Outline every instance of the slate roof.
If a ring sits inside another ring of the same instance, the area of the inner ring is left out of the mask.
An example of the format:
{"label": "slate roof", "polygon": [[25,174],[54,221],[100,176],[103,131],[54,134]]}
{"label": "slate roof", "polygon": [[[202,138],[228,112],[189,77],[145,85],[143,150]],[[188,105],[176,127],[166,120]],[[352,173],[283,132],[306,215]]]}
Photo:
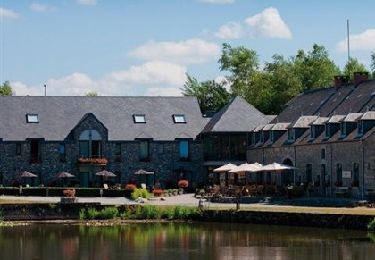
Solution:
{"label": "slate roof", "polygon": [[[23,97],[14,96],[12,97],[0,97],[0,139],[7,140],[24,140],[28,138],[43,138],[47,140],[64,140],[72,130],[86,114],[91,113],[108,129],[108,140],[131,140],[142,137],[152,138],[156,140],[172,140],[183,137],[195,138],[201,131],[208,120],[202,117],[196,97],[80,97],[54,97],[50,96],[44,97],[27,96]],[[146,114],[146,124],[135,124],[133,120],[133,114]],[[174,124],[172,114],[184,114],[188,123]],[[26,123],[26,117],[27,113],[37,113],[39,118],[39,123]]]}
{"label": "slate roof", "polygon": [[329,119],[329,117],[319,117],[311,124],[314,125],[325,125],[326,121],[327,123]]}
{"label": "slate roof", "polygon": [[345,118],[343,121],[346,122],[356,122],[362,117],[363,113],[349,113]]}
{"label": "slate roof", "polygon": [[344,115],[333,115],[333,117],[332,115],[328,121],[328,123],[338,123],[344,120],[346,116]]}
{"label": "slate roof", "polygon": [[290,124],[291,123],[276,123],[272,128],[271,130],[278,131],[286,131],[288,128]]}
{"label": "slate roof", "polygon": [[293,122],[301,116],[308,115],[317,115],[323,117],[328,117],[334,115],[346,115],[350,113],[363,113],[371,110],[375,111],[375,80],[370,80],[361,83],[355,86],[353,85],[347,85],[339,87],[335,87],[325,88],[308,91],[294,98],[288,103],[286,107],[272,122]]}
{"label": "slate roof", "polygon": [[289,128],[309,128],[310,124],[314,122],[318,117],[319,116],[300,116],[295,122],[295,123],[290,124]]}
{"label": "slate roof", "polygon": [[227,105],[214,115],[204,128],[203,133],[212,132],[249,132],[261,124],[266,124],[269,122],[265,115],[259,111],[254,107],[246,102],[242,97],[236,97]]}
{"label": "slate roof", "polygon": [[364,113],[362,117],[361,116],[361,120],[375,120],[375,111],[369,111],[365,113]]}

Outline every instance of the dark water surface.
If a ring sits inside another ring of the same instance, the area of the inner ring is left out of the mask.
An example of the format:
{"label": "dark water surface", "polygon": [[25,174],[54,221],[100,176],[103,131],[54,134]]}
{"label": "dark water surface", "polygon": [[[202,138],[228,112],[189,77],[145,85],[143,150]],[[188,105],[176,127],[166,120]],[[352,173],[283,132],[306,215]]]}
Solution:
{"label": "dark water surface", "polygon": [[160,223],[156,224],[129,224],[105,227],[98,227],[79,225],[45,224],[36,224],[27,226],[7,227],[0,227],[0,259],[8,259],[12,260],[21,259],[98,259],[102,260],[111,259],[256,259],[280,260],[285,259],[375,259],[375,234],[359,231],[337,230],[256,225],[215,223]]}

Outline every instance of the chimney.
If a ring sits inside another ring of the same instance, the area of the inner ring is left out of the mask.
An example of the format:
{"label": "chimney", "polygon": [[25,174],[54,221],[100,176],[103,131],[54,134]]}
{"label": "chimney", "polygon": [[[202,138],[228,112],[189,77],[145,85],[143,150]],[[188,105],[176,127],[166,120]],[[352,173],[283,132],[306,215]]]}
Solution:
{"label": "chimney", "polygon": [[356,86],[363,82],[368,80],[369,78],[369,73],[367,72],[354,72],[353,83]]}
{"label": "chimney", "polygon": [[350,79],[346,76],[337,75],[339,76],[334,76],[334,86],[335,88],[339,88],[340,87],[348,84],[349,80]]}

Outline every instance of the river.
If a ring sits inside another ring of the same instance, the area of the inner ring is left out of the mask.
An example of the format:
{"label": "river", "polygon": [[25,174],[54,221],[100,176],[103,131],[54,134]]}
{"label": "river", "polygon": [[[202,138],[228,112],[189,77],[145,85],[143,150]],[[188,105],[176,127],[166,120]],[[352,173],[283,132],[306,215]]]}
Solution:
{"label": "river", "polygon": [[62,259],[98,259],[102,260],[113,259],[263,259],[277,260],[288,259],[300,259],[304,260],[317,259],[374,259],[375,253],[375,234],[359,231],[275,226],[215,223],[139,223],[110,226],[98,226],[51,224],[34,224],[26,226],[0,227],[0,259],[14,260],[19,259],[49,259],[53,260]]}

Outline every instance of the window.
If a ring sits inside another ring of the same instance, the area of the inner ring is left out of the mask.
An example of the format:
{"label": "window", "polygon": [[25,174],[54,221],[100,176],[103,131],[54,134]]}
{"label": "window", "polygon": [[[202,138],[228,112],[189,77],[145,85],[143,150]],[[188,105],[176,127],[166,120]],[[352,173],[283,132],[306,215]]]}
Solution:
{"label": "window", "polygon": [[115,143],[114,153],[115,157],[115,162],[121,162],[121,143]]}
{"label": "window", "polygon": [[260,142],[263,143],[264,143],[265,139],[264,141],[265,137],[264,132],[263,130],[261,133],[260,131]]}
{"label": "window", "polygon": [[38,116],[38,114],[27,114],[26,117],[27,123],[39,123]]}
{"label": "window", "polygon": [[30,163],[40,163],[40,149],[39,140],[31,140],[30,143]]}
{"label": "window", "polygon": [[143,114],[135,114],[134,113],[133,118],[134,123],[146,123],[145,115]]}
{"label": "window", "polygon": [[0,184],[3,185],[4,183],[3,184],[4,180],[4,176],[3,172],[0,172]]}
{"label": "window", "polygon": [[174,123],[186,123],[185,115],[181,114],[175,114],[174,113],[173,118]]}
{"label": "window", "polygon": [[359,164],[357,163],[353,163],[353,179],[352,186],[354,187],[358,187],[359,185]]}
{"label": "window", "polygon": [[272,144],[275,140],[274,131],[271,131],[270,133],[270,137]]}
{"label": "window", "polygon": [[331,125],[327,124],[325,126],[325,136],[326,138],[330,138],[330,126]]}
{"label": "window", "polygon": [[187,140],[180,140],[179,143],[179,158],[183,160],[187,160],[189,157],[189,141]]}
{"label": "window", "polygon": [[341,122],[340,126],[341,136],[341,137],[345,137],[346,135],[346,123],[345,122]]}
{"label": "window", "polygon": [[61,162],[65,162],[66,160],[65,156],[66,154],[65,149],[65,145],[66,144],[63,143],[59,144],[59,154],[60,160]]}
{"label": "window", "polygon": [[336,177],[337,183],[336,181],[336,186],[342,186],[342,163],[341,165],[340,163],[336,165]]}
{"label": "window", "polygon": [[322,148],[321,151],[321,158],[323,161],[326,157],[326,152],[325,148]]}
{"label": "window", "polygon": [[94,130],[85,130],[80,134],[79,139],[79,151],[80,157],[87,158],[93,158],[91,157],[97,158],[102,156],[102,140],[101,136],[98,131]]}
{"label": "window", "polygon": [[316,127],[312,126],[310,128],[310,138],[312,139],[316,138],[315,128]]}
{"label": "window", "polygon": [[358,135],[363,135],[364,131],[363,130],[363,121],[359,121],[357,124],[358,131]]}
{"label": "window", "polygon": [[16,143],[16,152],[15,150],[16,155],[21,155],[21,143]]}
{"label": "window", "polygon": [[288,141],[294,141],[295,139],[295,131],[294,130],[296,129],[288,129]]}
{"label": "window", "polygon": [[139,142],[139,152],[140,152],[139,156],[141,161],[148,161],[150,156],[149,141],[147,140],[143,140]]}
{"label": "window", "polygon": [[115,146],[115,156],[121,156],[121,143],[116,143]]}
{"label": "window", "polygon": [[312,181],[312,164],[306,164],[306,179],[307,183],[312,183],[313,179]]}

